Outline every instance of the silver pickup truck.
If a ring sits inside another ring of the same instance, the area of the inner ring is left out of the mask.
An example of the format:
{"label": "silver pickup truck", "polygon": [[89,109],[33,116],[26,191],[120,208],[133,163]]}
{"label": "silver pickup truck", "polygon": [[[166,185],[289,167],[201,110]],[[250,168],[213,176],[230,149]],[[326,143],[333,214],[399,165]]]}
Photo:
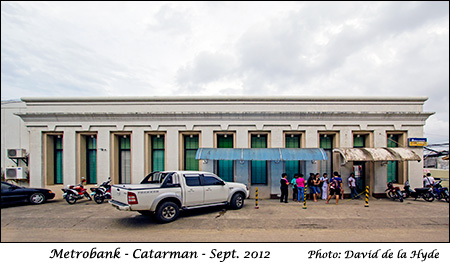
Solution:
{"label": "silver pickup truck", "polygon": [[116,208],[120,210],[131,211],[137,211],[145,215],[154,214],[157,220],[164,223],[174,221],[178,216],[180,210],[190,209],[221,205],[227,205],[234,209],[239,209],[243,207],[245,199],[249,197],[249,191],[245,184],[230,182],[225,182],[213,173],[196,171],[165,171],[163,172],[152,172],[142,180],[140,184],[121,184],[113,185],[111,189],[111,194],[112,198],[109,202]]}

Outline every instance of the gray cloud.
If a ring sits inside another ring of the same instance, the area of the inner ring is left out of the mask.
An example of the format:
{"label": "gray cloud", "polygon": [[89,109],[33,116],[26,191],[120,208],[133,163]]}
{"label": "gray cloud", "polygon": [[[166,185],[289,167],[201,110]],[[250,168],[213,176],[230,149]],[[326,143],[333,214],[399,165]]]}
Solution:
{"label": "gray cloud", "polygon": [[449,35],[449,2],[415,2],[194,2],[167,3],[159,2],[138,2],[134,3],[116,2],[101,3],[55,2],[2,2],[1,15],[1,71],[2,99],[19,98],[25,96],[179,95],[281,95],[429,96],[424,110],[437,112],[427,123],[427,128],[444,131],[448,142],[449,106]]}

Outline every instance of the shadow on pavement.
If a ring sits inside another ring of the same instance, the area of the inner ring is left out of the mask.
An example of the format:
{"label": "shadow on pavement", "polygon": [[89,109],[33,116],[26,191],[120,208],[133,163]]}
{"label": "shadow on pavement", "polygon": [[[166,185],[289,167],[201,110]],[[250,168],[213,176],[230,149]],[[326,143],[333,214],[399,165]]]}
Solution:
{"label": "shadow on pavement", "polygon": [[[155,219],[153,215],[145,215],[137,213],[135,216],[127,217],[118,220],[118,224],[128,228],[139,228],[149,226],[149,225],[162,226],[169,224],[160,223]],[[170,223],[179,222],[185,218],[189,218],[192,217],[205,215],[209,214],[213,214],[211,218],[215,219],[221,216],[227,212],[230,209],[223,206],[212,206],[214,207],[209,207],[197,209],[187,210],[180,211],[180,213],[177,219]]]}

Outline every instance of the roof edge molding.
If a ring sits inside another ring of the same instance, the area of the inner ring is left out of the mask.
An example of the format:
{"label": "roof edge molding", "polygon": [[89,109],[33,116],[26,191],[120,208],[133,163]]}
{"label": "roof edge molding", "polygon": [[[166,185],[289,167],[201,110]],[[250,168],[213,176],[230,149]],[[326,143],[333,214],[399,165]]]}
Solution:
{"label": "roof edge molding", "polygon": [[137,102],[186,102],[209,101],[221,102],[258,101],[286,101],[291,102],[295,101],[304,102],[318,101],[337,102],[349,101],[352,102],[358,102],[362,101],[369,102],[385,101],[416,102],[424,102],[428,100],[428,97],[350,97],[310,97],[306,96],[302,97],[296,96],[277,96],[273,97],[243,96],[194,96],[155,97],[141,96],[143,97],[129,96],[125,96],[123,97],[22,97],[21,100],[25,102],[70,102],[97,102],[95,101],[105,102],[109,101],[116,102],[132,101]]}

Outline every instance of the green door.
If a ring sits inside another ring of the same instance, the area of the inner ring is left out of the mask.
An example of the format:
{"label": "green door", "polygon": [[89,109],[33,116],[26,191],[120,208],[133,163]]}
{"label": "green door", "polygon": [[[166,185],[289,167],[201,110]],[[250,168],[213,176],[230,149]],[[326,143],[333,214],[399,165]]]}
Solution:
{"label": "green door", "polygon": [[[398,161],[389,161],[387,165],[387,182],[389,182],[398,183],[398,169],[399,165]],[[387,143],[387,147],[389,148],[393,147],[397,147],[399,146],[398,142],[399,140],[399,136],[397,135],[392,135],[388,137]]]}
{"label": "green door", "polygon": [[[267,161],[251,161],[251,184],[267,184]],[[251,138],[251,148],[267,148],[267,135],[252,135]]]}
{"label": "green door", "polygon": [[199,169],[199,161],[195,159],[195,156],[199,147],[199,136],[197,135],[185,135],[184,138],[184,148],[185,154],[184,165],[184,169],[187,170],[198,171]]}
{"label": "green door", "polygon": [[165,148],[164,139],[165,139],[164,135],[153,135],[151,138],[151,150],[152,162],[151,160],[152,171],[164,171],[165,169]]}
{"label": "green door", "polygon": [[[233,181],[234,174],[232,173],[234,172],[233,163],[235,161],[229,160],[218,160],[217,163],[217,175],[225,181]],[[217,138],[217,144],[218,148],[233,148],[233,136],[231,135],[218,135]]]}

